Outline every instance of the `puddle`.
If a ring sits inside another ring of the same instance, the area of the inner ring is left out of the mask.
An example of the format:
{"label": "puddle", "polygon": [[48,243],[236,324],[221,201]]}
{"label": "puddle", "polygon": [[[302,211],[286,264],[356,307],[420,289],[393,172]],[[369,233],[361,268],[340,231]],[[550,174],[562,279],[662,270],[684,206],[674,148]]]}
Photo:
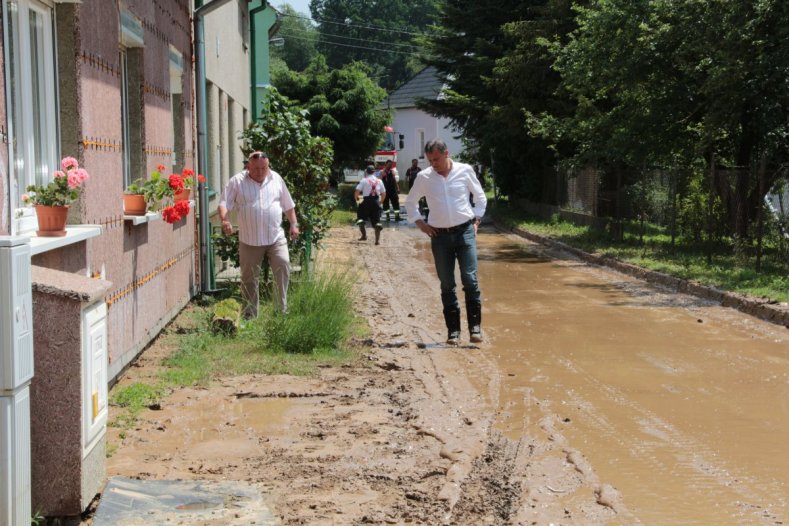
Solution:
{"label": "puddle", "polygon": [[[789,457],[784,453],[789,431],[789,337],[770,325],[693,299],[677,302],[675,296],[653,293],[637,285],[612,283],[579,263],[550,261],[539,257],[501,235],[483,234],[480,239],[479,271],[484,301],[483,322],[489,342],[484,348],[501,373],[499,430],[515,441],[526,435],[544,438],[548,432],[559,433],[588,460],[602,483],[610,484],[621,492],[625,506],[644,524],[786,524],[789,520]],[[554,423],[553,430],[545,431],[545,417]]]}
{"label": "puddle", "polygon": [[93,526],[139,526],[157,524],[190,525],[250,525],[271,526],[281,523],[273,514],[263,495],[256,486],[240,482],[162,480],[140,480],[121,477],[112,477],[107,484],[92,522]]}

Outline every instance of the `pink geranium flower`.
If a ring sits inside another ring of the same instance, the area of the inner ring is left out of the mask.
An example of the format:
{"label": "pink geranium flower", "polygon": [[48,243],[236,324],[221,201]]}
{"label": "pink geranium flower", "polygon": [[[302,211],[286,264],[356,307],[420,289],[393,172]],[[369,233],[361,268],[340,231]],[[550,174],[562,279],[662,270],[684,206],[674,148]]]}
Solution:
{"label": "pink geranium flower", "polygon": [[26,189],[27,193],[22,197],[22,201],[27,204],[34,205],[61,206],[69,205],[79,197],[80,188],[83,182],[89,178],[87,171],[80,168],[77,160],[72,157],[64,157],[60,163],[62,170],[53,170],[52,179],[47,185],[29,185]]}
{"label": "pink geranium flower", "polygon": [[78,161],[72,157],[64,157],[61,161],[61,166],[63,171],[68,171],[73,168],[75,169],[79,167]]}
{"label": "pink geranium flower", "polygon": [[75,171],[68,174],[68,187],[72,189],[75,189],[79,187],[82,181],[82,180],[78,174]]}

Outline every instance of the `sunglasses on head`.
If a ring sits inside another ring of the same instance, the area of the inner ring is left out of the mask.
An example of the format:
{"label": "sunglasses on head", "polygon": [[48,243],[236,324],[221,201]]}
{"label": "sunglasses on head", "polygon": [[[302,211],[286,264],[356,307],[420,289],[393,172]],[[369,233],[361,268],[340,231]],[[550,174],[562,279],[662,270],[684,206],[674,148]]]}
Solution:
{"label": "sunglasses on head", "polygon": [[252,154],[249,157],[250,160],[255,160],[263,158],[268,158],[267,154],[260,152],[256,152]]}

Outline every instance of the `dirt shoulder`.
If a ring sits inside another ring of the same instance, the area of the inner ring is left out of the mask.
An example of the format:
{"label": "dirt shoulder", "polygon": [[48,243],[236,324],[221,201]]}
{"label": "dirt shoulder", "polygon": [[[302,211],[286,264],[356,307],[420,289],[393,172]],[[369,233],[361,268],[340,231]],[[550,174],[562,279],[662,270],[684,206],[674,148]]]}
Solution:
{"label": "dirt shoulder", "polygon": [[[126,431],[122,442],[113,430],[110,439],[120,444],[108,462],[108,475],[148,479],[187,479],[244,481],[259,487],[283,524],[527,524],[587,522],[602,523],[615,515],[616,496],[607,495],[584,466],[583,459],[564,449],[546,421],[544,437],[508,441],[493,428],[499,393],[499,374],[482,349],[470,346],[448,348],[439,343],[445,338],[437,281],[431,262],[418,259],[413,228],[386,228],[380,246],[356,241],[357,233],[351,227],[334,229],[324,256],[338,266],[352,266],[359,271],[355,307],[371,328],[363,357],[348,366],[323,368],[318,376],[309,379],[286,376],[244,376],[225,379],[209,389],[181,389],[165,399],[158,411],[145,411],[137,428]],[[123,384],[145,375],[168,349],[153,344],[123,379]],[[584,496],[565,503],[560,495],[568,488],[585,487]]]}

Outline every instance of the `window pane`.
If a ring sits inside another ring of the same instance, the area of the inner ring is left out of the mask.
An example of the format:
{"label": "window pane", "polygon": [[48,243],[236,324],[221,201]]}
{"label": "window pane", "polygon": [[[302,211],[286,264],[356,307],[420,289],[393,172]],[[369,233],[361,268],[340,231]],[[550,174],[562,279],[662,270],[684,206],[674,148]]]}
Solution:
{"label": "window pane", "polygon": [[[19,11],[17,2],[13,1],[8,3],[8,9],[10,22],[9,27],[9,52],[10,66],[8,70],[10,74],[10,100],[12,129],[14,138],[12,142],[13,152],[13,166],[14,174],[23,174],[25,166],[23,148],[23,143],[19,139],[23,134],[22,122],[20,118],[23,114],[22,97],[20,84],[21,64],[19,53]],[[17,187],[17,197],[25,190],[27,181],[24,177],[20,177],[15,180]]]}
{"label": "window pane", "polygon": [[131,171],[130,139],[129,128],[130,130],[129,115],[128,64],[126,50],[124,49],[120,52],[121,75],[121,107],[122,129],[123,155],[123,164],[124,188],[128,187],[132,180]]}
{"label": "window pane", "polygon": [[44,29],[41,15],[35,11],[29,10],[29,21],[31,65],[32,119],[32,145],[34,177],[35,184],[44,184],[48,182],[48,160],[46,154],[45,140],[48,136],[46,113],[46,87],[44,83],[46,76],[43,53],[44,49]]}

